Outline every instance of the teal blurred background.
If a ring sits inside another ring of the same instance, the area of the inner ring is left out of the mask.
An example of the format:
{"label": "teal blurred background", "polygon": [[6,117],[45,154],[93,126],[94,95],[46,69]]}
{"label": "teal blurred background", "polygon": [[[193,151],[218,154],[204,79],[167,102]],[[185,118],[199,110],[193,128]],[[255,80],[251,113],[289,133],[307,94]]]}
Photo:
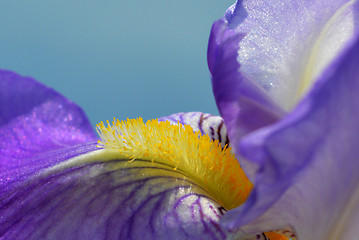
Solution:
{"label": "teal blurred background", "polygon": [[212,94],[209,71],[207,67],[206,54],[208,39],[212,22],[224,15],[225,10],[235,1],[221,0],[184,0],[180,1],[166,0],[146,0],[88,1],[66,0],[59,1],[41,0],[32,0],[20,1],[0,1],[0,68],[14,71],[26,76],[31,76],[56,90],[83,107],[93,125],[100,121],[116,117],[120,119],[142,116],[145,120],[183,111],[201,111],[214,114],[218,113]]}

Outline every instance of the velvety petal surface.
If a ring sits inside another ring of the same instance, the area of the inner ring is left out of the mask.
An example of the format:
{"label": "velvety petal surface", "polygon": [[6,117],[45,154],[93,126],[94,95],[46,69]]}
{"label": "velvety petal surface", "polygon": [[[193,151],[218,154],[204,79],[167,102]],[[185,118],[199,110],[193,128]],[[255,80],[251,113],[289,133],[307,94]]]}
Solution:
{"label": "velvety petal surface", "polygon": [[297,232],[299,239],[357,239],[357,233],[359,197],[359,177],[357,173],[359,168],[359,130],[358,126],[359,112],[359,101],[358,97],[359,87],[359,37],[347,44],[345,49],[329,67],[325,70],[309,93],[292,112],[280,122],[270,127],[264,128],[249,135],[241,142],[241,153],[249,160],[259,165],[254,189],[248,201],[242,206],[227,213],[224,217],[223,222],[226,227],[233,228],[243,227],[247,231],[260,231],[279,228],[288,224],[293,226]]}
{"label": "velvety petal surface", "polygon": [[227,233],[219,228],[219,218],[225,210],[209,197],[207,193],[183,174],[166,165],[154,163],[147,160],[137,160],[130,162],[126,159],[118,159],[110,157],[104,150],[101,150],[79,156],[66,162],[44,170],[13,191],[8,191],[0,196],[0,238],[7,239],[169,239],[224,239]]}
{"label": "velvety petal surface", "polygon": [[[88,142],[96,141],[96,136],[87,118],[81,108],[65,98],[55,91],[37,82],[33,79],[29,77],[24,77],[10,71],[0,70],[0,193],[13,186],[12,183],[25,179],[27,175],[34,173],[41,169],[55,164],[69,158],[83,153],[95,149],[95,145]],[[70,148],[65,151],[64,148]]]}
{"label": "velvety petal surface", "polygon": [[[358,0],[339,0],[335,1],[317,0],[289,0],[279,1],[273,0],[269,1],[261,0],[257,1],[247,0],[238,0],[227,12],[224,19],[228,25],[225,30],[226,34],[233,31],[244,36],[231,48],[226,51],[236,52],[241,74],[259,84],[269,94],[275,99],[278,104],[286,109],[291,109],[313,82],[353,36],[359,31],[358,16],[359,11]],[[221,71],[234,71],[233,66],[229,65],[221,67]]]}
{"label": "velvety petal surface", "polygon": [[[81,109],[54,91],[29,78],[25,78],[11,72],[2,71],[0,77],[1,90],[0,97],[4,107],[1,111],[0,142],[1,146],[0,191],[0,239],[175,239],[224,239],[231,235],[227,230],[222,230],[219,225],[219,219],[225,211],[203,188],[199,186],[184,173],[179,171],[174,171],[173,166],[155,163],[150,160],[142,160],[130,161],[126,159],[116,158],[114,154],[98,148],[91,127]],[[205,119],[212,118],[216,121],[204,121],[202,129],[216,129],[218,123],[224,125],[221,118],[200,113],[184,114],[172,115],[169,119],[182,115],[184,124],[195,121],[190,119],[201,116]],[[249,237],[239,232],[235,235],[254,240],[256,236]]]}

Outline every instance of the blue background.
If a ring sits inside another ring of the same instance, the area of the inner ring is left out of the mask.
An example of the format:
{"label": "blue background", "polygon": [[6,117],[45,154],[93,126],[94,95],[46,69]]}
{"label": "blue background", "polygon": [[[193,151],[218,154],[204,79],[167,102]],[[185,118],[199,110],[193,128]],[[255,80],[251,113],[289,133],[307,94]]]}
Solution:
{"label": "blue background", "polygon": [[121,119],[141,116],[146,119],[159,117],[181,111],[199,111],[218,114],[212,94],[209,71],[207,67],[206,54],[208,39],[212,22],[223,16],[225,10],[235,1],[221,0],[184,0],[180,1],[166,0],[153,0],[83,1],[71,0],[53,1],[28,0],[24,1],[0,1],[0,68],[14,71],[26,76],[31,76],[58,91],[81,106],[85,111],[93,125],[102,120],[110,120],[114,117]]}

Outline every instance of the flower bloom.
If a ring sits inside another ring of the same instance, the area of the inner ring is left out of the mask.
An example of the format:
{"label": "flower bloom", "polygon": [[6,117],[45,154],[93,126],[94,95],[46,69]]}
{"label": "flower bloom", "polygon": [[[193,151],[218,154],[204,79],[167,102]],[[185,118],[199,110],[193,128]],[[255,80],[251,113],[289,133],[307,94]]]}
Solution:
{"label": "flower bloom", "polygon": [[[223,151],[221,146],[211,141],[209,136],[194,135],[192,128],[176,126],[166,122],[151,121],[147,123],[147,128],[138,120],[127,121],[125,128],[113,136],[112,129],[99,125],[99,130],[102,140],[98,143],[97,138],[86,117],[80,108],[53,90],[46,87],[32,79],[2,70],[0,74],[0,101],[1,105],[0,126],[0,239],[165,239],[169,237],[180,239],[225,239],[229,232],[219,227],[219,218],[225,211],[219,202],[231,207],[238,199],[243,202],[248,195],[236,194],[233,200],[228,192],[235,187],[230,184],[221,183],[221,179],[237,179],[240,168],[232,153]],[[167,120],[188,124],[210,134],[213,138],[226,137],[222,118],[200,113],[170,115]],[[231,176],[221,170],[220,164],[236,169]],[[182,151],[189,155],[186,159],[193,162],[179,162],[181,155],[177,151]],[[210,166],[213,159],[209,158],[206,164],[199,165],[196,160],[212,156],[216,157]],[[248,180],[242,187],[247,193],[251,188],[251,184]],[[112,150],[111,143],[117,139],[118,144]],[[227,196],[222,197],[218,190],[227,192]],[[230,162],[216,161],[221,158],[231,160]],[[210,185],[202,181],[216,182]]]}
{"label": "flower bloom", "polygon": [[0,93],[2,106],[0,132],[0,155],[1,159],[0,178],[0,235],[2,239],[164,239],[170,237],[178,239],[224,239],[235,236],[245,239],[262,239],[278,233],[263,233],[247,234],[241,231],[233,231],[221,228],[219,220],[227,210],[240,206],[246,200],[253,186],[244,173],[234,155],[228,147],[228,138],[222,118],[202,113],[180,113],[145,123],[140,119],[113,122],[106,127],[103,123],[98,124],[99,141],[82,111],[79,107],[56,92],[30,78],[20,76],[12,72],[0,70]]}
{"label": "flower bloom", "polygon": [[[359,80],[359,41],[357,35],[358,1],[287,1],[283,2],[253,1],[239,1],[228,10],[225,16],[213,24],[208,50],[208,62],[212,77],[214,96],[223,119],[203,113],[180,113],[144,124],[140,119],[98,125],[99,142],[86,117],[80,108],[54,91],[32,80],[8,71],[0,72],[0,239],[226,239],[290,239],[271,231],[291,227],[298,235],[299,239],[354,239],[358,200],[357,151],[358,136],[357,119]],[[235,158],[228,147],[229,139],[239,162]]]}

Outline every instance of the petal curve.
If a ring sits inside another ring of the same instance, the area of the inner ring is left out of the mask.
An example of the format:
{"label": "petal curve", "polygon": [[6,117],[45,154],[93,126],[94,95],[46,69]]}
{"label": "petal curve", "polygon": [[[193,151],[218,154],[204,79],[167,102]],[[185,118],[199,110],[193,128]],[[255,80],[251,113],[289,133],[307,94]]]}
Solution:
{"label": "petal curve", "polygon": [[314,87],[291,114],[277,124],[255,132],[244,139],[241,145],[241,151],[245,157],[259,165],[254,191],[247,202],[243,206],[227,213],[224,217],[224,223],[227,227],[234,228],[248,224],[242,228],[251,231],[261,231],[281,227],[289,224],[294,226],[300,239],[355,239],[357,235],[355,223],[359,217],[357,209],[359,202],[358,192],[359,178],[357,172],[359,168],[358,155],[359,133],[357,125],[359,117],[357,110],[359,106],[358,96],[359,88],[359,36],[346,47],[344,52],[329,66],[316,83]]}
{"label": "petal curve", "polygon": [[[96,140],[96,136],[87,118],[81,108],[65,98],[55,91],[28,77],[23,77],[15,73],[9,71],[1,70],[0,73],[0,176],[0,186],[19,177],[56,163],[62,161],[62,157],[41,157],[40,155],[47,152],[52,155],[51,151],[59,151],[58,155],[61,155],[61,149],[67,147],[72,147],[76,145],[83,144]],[[78,153],[83,153],[85,147],[79,147]]]}
{"label": "petal curve", "polygon": [[343,48],[348,40],[355,36],[359,29],[358,21],[359,17],[359,3],[355,0],[343,0],[333,1],[317,0],[313,1],[304,0],[265,1],[239,0],[227,10],[225,17],[229,24],[227,32],[233,32],[246,35],[237,42],[240,46],[237,52],[237,59],[240,64],[240,73],[260,85],[275,99],[278,104],[286,109],[290,109],[294,106],[301,94],[306,91],[302,84],[309,86],[311,81],[317,78],[321,72]]}
{"label": "petal curve", "polygon": [[[247,134],[255,130],[273,123],[277,121],[284,115],[284,111],[274,102],[260,86],[239,72],[240,66],[236,59],[237,51],[239,47],[238,42],[243,38],[243,34],[239,34],[229,28],[228,21],[221,19],[213,24],[210,38],[208,46],[208,64],[212,77],[212,87],[215,99],[220,113],[224,120],[228,133],[231,144],[236,152],[237,158],[239,159],[240,154],[235,147],[239,144],[240,139]],[[253,167],[240,158],[241,165],[252,180]]]}

